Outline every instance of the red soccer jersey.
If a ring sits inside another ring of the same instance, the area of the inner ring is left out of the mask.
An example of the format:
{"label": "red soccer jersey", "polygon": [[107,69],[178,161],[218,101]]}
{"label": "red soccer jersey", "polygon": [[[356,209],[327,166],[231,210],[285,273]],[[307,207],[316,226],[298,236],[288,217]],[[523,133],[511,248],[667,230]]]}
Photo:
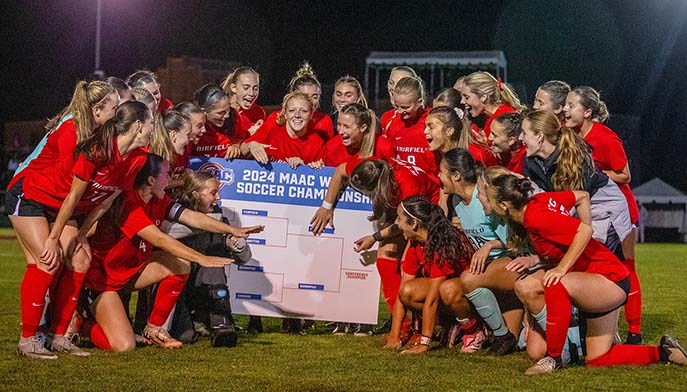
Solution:
{"label": "red soccer jersey", "polygon": [[458,265],[458,262],[450,263],[448,261],[444,261],[439,266],[437,254],[432,262],[428,262],[425,258],[424,253],[424,245],[423,245],[416,241],[409,242],[402,261],[401,262],[401,267],[404,273],[410,275],[417,277],[427,277],[431,279],[436,278],[447,277],[453,275],[457,275],[455,270],[452,264]]}
{"label": "red soccer jersey", "polygon": [[299,157],[307,164],[319,160],[320,152],[324,144],[324,142],[318,133],[307,131],[304,136],[292,138],[289,134],[285,125],[278,125],[276,121],[276,116],[270,115],[260,128],[251,136],[244,141],[247,143],[253,141],[269,145],[265,150],[268,156],[273,160],[280,161],[284,161],[288,158]]}
{"label": "red soccer jersey", "polygon": [[517,112],[514,108],[507,104],[502,104],[497,107],[495,112],[490,116],[487,119],[484,126],[484,132],[488,140],[490,134],[491,126],[492,121],[498,117],[503,114],[508,113]]}
{"label": "red soccer jersey", "polygon": [[326,141],[335,136],[336,134],[334,127],[333,121],[329,115],[323,112],[319,110],[314,111],[311,119],[308,125],[310,132],[315,132],[319,135],[322,140]]}
{"label": "red soccer jersey", "polygon": [[100,165],[87,159],[81,153],[76,159],[70,154],[53,166],[26,178],[23,185],[23,189],[26,197],[43,205],[56,213],[69,193],[74,176],[88,182],[87,188],[73,210],[75,215],[87,213],[102,202],[116,191],[131,189],[136,176],[145,163],[147,154],[141,149],[137,149],[131,152],[125,157],[120,156],[116,138],[113,144],[112,160],[108,164]]}
{"label": "red soccer jersey", "polygon": [[[584,138],[587,143],[592,147],[592,156],[596,165],[600,170],[607,171],[620,171],[628,165],[628,160],[621,140],[613,130],[598,122],[594,122],[591,129]],[[639,220],[639,208],[628,183],[617,184],[626,199],[628,203],[631,221],[635,225]]]}
{"label": "red soccer jersey", "polygon": [[148,203],[144,202],[138,191],[132,190],[123,193],[120,215],[107,214],[97,227],[95,235],[89,240],[92,252],[92,261],[91,266],[87,273],[85,284],[87,288],[99,291],[115,291],[124,287],[138,272],[144,265],[150,255],[152,248],[151,244],[136,235],[144,228],[154,225],[159,228],[167,215],[173,202],[167,197],[160,199],[153,197]]}
{"label": "red soccer jersey", "polygon": [[193,145],[192,155],[196,156],[217,157],[224,158],[230,146],[243,141],[249,136],[247,129],[242,123],[240,117],[237,112],[233,112],[233,128],[230,130],[227,124],[232,119],[228,119],[224,127],[219,128],[208,121],[205,125],[206,131],[200,138],[197,144]]}
{"label": "red soccer jersey", "polygon": [[77,142],[77,131],[71,115],[66,115],[54,130],[48,131],[31,154],[27,157],[22,165],[24,168],[12,178],[7,188],[9,189],[20,179],[33,172],[38,172],[52,166],[66,156],[72,155]]}
{"label": "red soccer jersey", "polygon": [[[359,157],[359,151],[352,153],[343,145],[341,135],[337,135],[326,143],[320,153],[320,157],[326,166],[333,166],[335,167],[347,162],[356,157]],[[374,157],[388,160],[395,156],[394,146],[385,138],[381,137],[375,137],[375,144],[373,154]]]}
{"label": "red soccer jersey", "polygon": [[174,105],[171,100],[168,99],[164,97],[162,97],[158,105],[157,111],[161,113],[172,108],[173,108]]}
{"label": "red soccer jersey", "polygon": [[475,161],[479,161],[483,162],[486,167],[496,166],[500,165],[499,161],[494,155],[492,151],[486,146],[474,143],[468,143],[468,150],[472,156]]}
{"label": "red soccer jersey", "polygon": [[257,122],[257,121],[266,119],[267,115],[264,109],[260,106],[254,103],[249,109],[245,110],[239,109],[239,113],[241,117],[241,121],[245,128],[249,128]]}
{"label": "red soccer jersey", "polygon": [[[566,253],[574,237],[581,222],[577,219],[569,215],[569,211],[575,204],[575,197],[573,191],[547,192],[534,195],[528,203],[524,218],[523,225],[528,232],[533,246],[537,254],[544,259],[557,264]],[[615,255],[592,237],[584,250],[571,269],[573,271],[595,273],[600,274],[613,281],[619,281],[625,279],[628,275],[628,271],[624,265]]]}
{"label": "red soccer jersey", "polygon": [[510,171],[515,173],[522,174],[522,170],[524,162],[526,158],[526,147],[523,145],[516,150],[509,152],[507,155],[508,159],[506,162],[502,162],[502,166],[506,166]]}
{"label": "red soccer jersey", "polygon": [[383,113],[380,119],[380,124],[382,132],[382,135],[386,137],[391,126],[392,121],[397,117],[397,113],[396,113],[395,109],[392,109],[388,111]]}
{"label": "red soccer jersey", "polygon": [[386,132],[386,136],[391,143],[395,147],[396,157],[412,164],[422,169],[428,173],[438,173],[439,168],[433,154],[428,154],[429,146],[424,131],[426,117],[431,109],[427,108],[423,110],[418,118],[408,121],[402,120],[401,116],[396,116],[392,121]]}
{"label": "red soccer jersey", "polygon": [[174,153],[173,158],[173,168],[171,173],[171,177],[174,178],[181,174],[188,166],[193,148],[192,143],[189,143],[185,146],[183,154],[178,154]]}
{"label": "red soccer jersey", "polygon": [[[406,162],[394,158],[387,161],[393,170],[394,177],[399,187],[400,196],[399,200],[403,200],[408,197],[416,195],[424,196],[434,204],[438,203],[440,188],[438,179],[436,177],[429,175],[421,169]],[[352,172],[356,166],[364,160],[377,159],[373,158],[362,159],[355,157],[346,163],[346,174],[350,177]]]}

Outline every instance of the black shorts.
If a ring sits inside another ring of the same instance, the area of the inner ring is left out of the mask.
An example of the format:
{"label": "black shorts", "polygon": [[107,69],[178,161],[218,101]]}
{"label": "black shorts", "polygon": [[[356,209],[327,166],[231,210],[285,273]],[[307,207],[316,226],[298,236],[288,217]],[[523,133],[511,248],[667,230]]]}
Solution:
{"label": "black shorts", "polygon": [[624,302],[618,306],[608,311],[596,313],[586,312],[580,309],[580,317],[587,319],[599,318],[608,314],[623,306],[627,303],[627,298],[630,292],[630,281],[629,277],[627,277],[620,281],[615,281],[613,282],[621,288],[625,293],[625,297],[626,297]]}
{"label": "black shorts", "polygon": [[30,199],[25,198],[23,190],[23,184],[24,178],[21,178],[8,190],[5,196],[5,207],[4,214],[10,216],[43,217],[52,222],[55,217],[46,207],[39,203]]}

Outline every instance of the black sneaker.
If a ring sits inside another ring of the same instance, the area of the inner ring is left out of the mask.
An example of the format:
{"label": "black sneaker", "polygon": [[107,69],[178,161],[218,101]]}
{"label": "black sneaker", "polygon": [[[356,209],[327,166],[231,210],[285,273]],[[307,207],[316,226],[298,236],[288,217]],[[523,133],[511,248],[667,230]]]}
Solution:
{"label": "black sneaker", "polygon": [[237,343],[237,334],[233,324],[227,324],[225,325],[221,325],[213,329],[211,337],[211,343],[213,347],[226,347],[228,348],[235,347]]}
{"label": "black sneaker", "polygon": [[684,349],[680,345],[678,341],[671,336],[666,335],[661,338],[658,348],[659,348],[659,355],[661,362],[672,363],[683,365],[687,365],[687,354]]}
{"label": "black sneaker", "polygon": [[387,334],[391,331],[391,327],[392,321],[390,317],[389,319],[385,320],[381,325],[373,330],[373,335],[376,335]]}
{"label": "black sneaker", "polygon": [[489,352],[496,355],[501,356],[509,354],[515,351],[517,347],[518,342],[516,337],[509,331],[505,335],[501,336],[494,336]]}
{"label": "black sneaker", "polygon": [[641,334],[633,333],[628,333],[627,339],[626,340],[624,344],[633,345],[642,345],[643,343],[643,339]]}
{"label": "black sneaker", "polygon": [[259,316],[250,316],[250,319],[246,329],[246,332],[250,334],[258,334],[263,332],[262,318]]}

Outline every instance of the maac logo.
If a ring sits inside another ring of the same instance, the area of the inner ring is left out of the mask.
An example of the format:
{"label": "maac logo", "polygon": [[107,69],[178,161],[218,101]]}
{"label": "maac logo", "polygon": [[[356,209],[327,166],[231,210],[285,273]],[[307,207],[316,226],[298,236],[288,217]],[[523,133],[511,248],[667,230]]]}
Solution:
{"label": "maac logo", "polygon": [[229,168],[225,168],[218,163],[208,162],[201,165],[198,170],[199,171],[209,172],[215,176],[219,182],[219,190],[225,185],[230,185],[234,182],[235,176],[233,170]]}

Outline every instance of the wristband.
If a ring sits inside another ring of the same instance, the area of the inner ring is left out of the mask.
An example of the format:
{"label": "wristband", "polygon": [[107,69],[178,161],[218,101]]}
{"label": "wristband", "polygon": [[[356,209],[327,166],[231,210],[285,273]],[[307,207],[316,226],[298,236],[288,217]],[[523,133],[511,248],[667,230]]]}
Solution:
{"label": "wristband", "polygon": [[384,239],[383,238],[380,231],[376,232],[372,235],[372,236],[375,241],[380,242]]}
{"label": "wristband", "polygon": [[420,344],[425,346],[429,346],[431,341],[431,338],[423,335],[420,339]]}
{"label": "wristband", "polygon": [[322,208],[324,208],[328,210],[332,210],[333,204],[326,201],[323,201],[322,204]]}

